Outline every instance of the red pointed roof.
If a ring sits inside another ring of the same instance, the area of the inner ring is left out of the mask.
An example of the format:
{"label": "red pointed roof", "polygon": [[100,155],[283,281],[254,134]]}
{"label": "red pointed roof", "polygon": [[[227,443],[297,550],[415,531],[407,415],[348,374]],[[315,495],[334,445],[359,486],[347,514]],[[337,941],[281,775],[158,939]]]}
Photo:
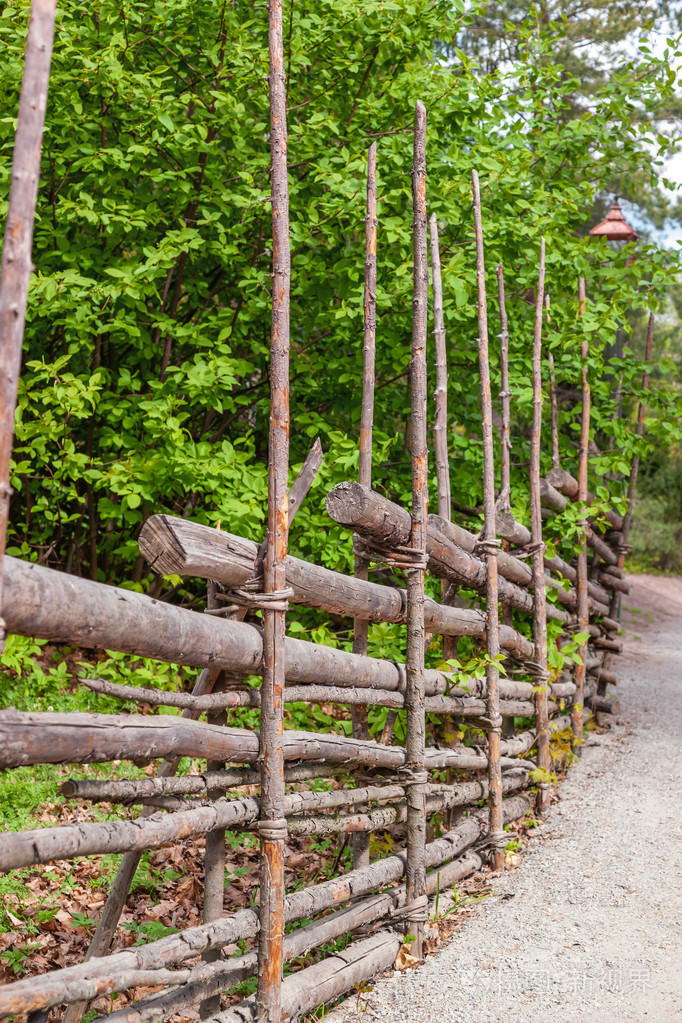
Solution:
{"label": "red pointed roof", "polygon": [[634,241],[640,237],[638,233],[629,225],[623,216],[620,206],[616,201],[607,214],[606,219],[591,229],[588,233],[592,236],[603,237],[610,241],[619,241],[630,242]]}

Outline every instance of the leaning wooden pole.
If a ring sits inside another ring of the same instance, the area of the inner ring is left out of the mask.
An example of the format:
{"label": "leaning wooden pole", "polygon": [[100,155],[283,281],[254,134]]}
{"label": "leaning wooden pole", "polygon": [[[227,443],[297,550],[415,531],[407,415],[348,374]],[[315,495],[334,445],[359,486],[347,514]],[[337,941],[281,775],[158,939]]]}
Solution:
{"label": "leaning wooden pole", "polygon": [[498,511],[507,513],[510,509],[510,494],[511,418],[511,393],[509,379],[509,336],[503,265],[499,264],[496,271],[498,282],[498,300],[501,325],[500,340],[500,360],[501,382],[500,394],[502,413],[501,449],[500,472],[500,492],[498,500]]}
{"label": "leaning wooden pole", "polygon": [[282,0],[268,0],[269,21],[271,182],[273,253],[272,320],[270,363],[271,391],[268,474],[268,546],[264,567],[263,635],[264,651],[260,731],[261,781],[260,829],[261,849],[259,971],[256,998],[258,1017],[270,1023],[280,1023],[283,956],[284,850],[286,823],[284,816],[283,694],[285,677],[285,616],[287,591],[285,572],[288,532],[288,505],[287,482],[289,443],[289,358],[290,252],[287,153],[286,92],[282,25]]}
{"label": "leaning wooden pole", "polygon": [[497,659],[500,654],[497,555],[499,543],[496,537],[495,483],[491,383],[490,378],[486,286],[480,191],[478,172],[473,170],[473,188],[478,294],[479,356],[484,464],[483,470],[484,516],[483,538],[480,543],[485,555],[487,574],[486,600],[488,665],[486,694],[488,726],[489,798],[489,827],[494,869],[502,869],[504,864],[504,845],[506,836],[503,830],[502,801],[502,785],[500,761],[500,741],[502,722],[499,706],[499,669]]}
{"label": "leaning wooden pole", "polygon": [[[372,143],[368,152],[365,233],[365,271],[363,311],[364,315],[362,404],[359,452],[359,483],[370,488],[372,479],[372,445],[375,378],[376,330],[377,227],[376,143]],[[368,834],[357,834],[353,839],[353,860],[355,868],[367,865],[370,859],[370,842]],[[354,628],[353,653],[367,655],[369,622],[365,619],[355,617]],[[357,738],[366,739],[370,737],[366,707],[354,706],[352,712],[353,735]],[[368,562],[361,554],[355,554],[354,577],[363,580],[368,580]]]}
{"label": "leaning wooden pole", "polygon": [[[581,346],[582,374],[582,393],[581,430],[579,454],[578,489],[577,499],[583,505],[587,502],[588,464],[590,421],[590,388],[588,376],[588,365],[589,343],[585,334]],[[587,536],[587,521],[583,519],[580,547],[577,559],[577,575],[576,586],[578,602],[578,615],[580,632],[586,632],[589,625]],[[580,743],[583,731],[583,710],[587,654],[587,642],[578,649],[582,663],[577,664],[575,676],[576,691],[571,713],[574,738]],[[585,311],[586,295],[584,278],[580,277],[578,282],[579,290],[579,313],[581,318]]]}
{"label": "leaning wooden pole", "polygon": [[534,625],[535,659],[538,690],[536,698],[537,752],[538,767],[545,776],[541,778],[538,793],[538,806],[541,811],[546,806],[551,759],[549,745],[548,697],[549,678],[547,668],[547,614],[542,527],[540,477],[540,454],[541,450],[543,401],[542,394],[542,334],[545,276],[545,239],[541,237],[533,345],[533,407],[530,466],[531,541],[533,545]]}
{"label": "leaning wooden pole", "polygon": [[427,905],[425,892],[426,876],[425,858],[426,826],[425,786],[428,776],[424,768],[425,748],[424,675],[424,585],[426,562],[426,532],[428,507],[427,396],[426,354],[428,306],[427,206],[426,199],[426,110],[421,102],[417,102],[415,113],[412,181],[414,270],[412,348],[410,368],[411,404],[412,502],[412,522],[409,548],[411,565],[407,570],[407,649],[406,658],[407,762],[404,773],[407,790],[407,927],[416,937],[416,954],[421,959],[423,929]]}
{"label": "leaning wooden pole", "polygon": [[[10,467],[17,396],[32,258],[33,231],[41,162],[42,136],[45,118],[54,32],[56,0],[32,0],[11,172],[8,208],[3,244],[0,277],[0,606],[2,606],[2,564],[6,543],[11,492]],[[0,619],[0,651],[4,640],[4,624]]]}

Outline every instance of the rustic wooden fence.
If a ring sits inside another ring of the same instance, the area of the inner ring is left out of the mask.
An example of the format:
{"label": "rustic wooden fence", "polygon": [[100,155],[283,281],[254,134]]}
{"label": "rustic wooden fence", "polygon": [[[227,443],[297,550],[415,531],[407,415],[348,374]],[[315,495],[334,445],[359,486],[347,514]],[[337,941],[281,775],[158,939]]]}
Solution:
{"label": "rustic wooden fence", "polygon": [[[191,695],[83,679],[90,688],[126,700],[182,708],[182,716],[0,712],[0,767],[164,758],[155,778],[71,781],[63,790],[71,798],[142,805],[137,819],[79,823],[0,835],[0,870],[107,852],[124,853],[85,962],[1,987],[0,1017],[24,1014],[36,1022],[54,1007],[65,1006],[64,1021],[75,1023],[93,998],[152,984],[161,990],[105,1017],[116,1023],[161,1020],[191,1005],[215,1023],[296,1018],[392,965],[407,932],[419,957],[430,897],[487,864],[503,867],[506,824],[546,805],[552,770],[550,737],[561,732],[578,746],[589,713],[611,709],[604,687],[617,681],[609,661],[619,649],[617,613],[630,518],[608,510],[606,528],[585,518],[579,555],[573,564],[544,554],[543,517],[593,499],[587,490],[590,391],[584,371],[578,479],[559,465],[556,402],[552,401],[553,470],[541,478],[542,334],[545,311],[543,241],[536,292],[529,531],[510,513],[510,401],[504,279],[498,267],[502,381],[501,473],[496,498],[483,236],[477,174],[473,181],[478,280],[479,343],[484,466],[484,527],[477,536],[452,521],[447,443],[447,371],[437,226],[426,206],[426,110],[417,103],[414,130],[414,310],[411,371],[412,508],[403,508],[371,489],[377,225],[375,147],[368,151],[364,363],[359,480],[339,484],[326,497],[329,519],[355,536],[355,575],[344,575],[287,555],[288,528],[322,463],[318,443],[288,492],[289,245],[285,107],[280,0],[269,5],[273,236],[273,277],[268,528],[263,543],[161,514],[147,520],[139,540],[141,552],[156,572],[208,579],[206,614],[4,556],[1,611],[5,631],[202,668]],[[34,0],[20,108],[0,292],[3,406],[0,438],[3,538],[9,497],[9,454],[30,262],[31,241],[54,14],[54,0]],[[142,852],[206,834],[203,923],[144,945],[108,953]],[[300,891],[285,892],[284,871],[287,836],[352,834],[354,869]],[[223,915],[225,829],[256,829],[261,847],[260,905]],[[286,636],[285,621],[289,602],[354,619],[354,650],[347,652]],[[447,672],[424,667],[425,636],[442,636],[444,659],[453,658],[459,636],[476,637],[488,652],[487,678],[457,685]],[[352,708],[354,736],[282,730],[285,702],[342,703]],[[436,350],[434,442],[439,513],[427,514],[427,342],[429,265],[426,228],[430,229],[433,322]],[[554,675],[548,671],[547,620],[590,636],[574,674]],[[479,728],[487,746],[426,746],[426,714],[446,716]],[[408,645],[405,664],[370,656],[367,626],[374,621],[405,624]],[[343,950],[283,979],[283,963],[350,932],[360,935]],[[244,706],[260,708],[260,733],[197,720]],[[388,857],[370,859],[369,834],[402,824],[404,839]],[[221,1012],[221,995],[256,973],[256,996]],[[467,808],[440,838],[427,842],[427,821],[456,808]],[[369,739],[367,712],[369,706],[391,708],[381,742]],[[329,791],[290,791],[292,783],[333,777],[340,786]],[[406,711],[406,747],[394,745],[390,724],[400,710]],[[257,935],[257,951],[224,959],[226,946]],[[207,760],[203,774],[176,776],[183,756]],[[461,587],[480,595],[481,608],[455,606]],[[425,596],[426,572],[441,580],[441,601]],[[533,620],[532,642],[515,625],[524,614]],[[259,797],[239,795],[240,787],[260,784]],[[371,565],[381,565],[381,583],[369,580]],[[263,679],[258,689],[242,683],[253,674]],[[514,729],[517,719],[533,719],[533,727]],[[638,465],[634,461],[630,483],[630,507]],[[262,629],[246,618],[261,614]]]}

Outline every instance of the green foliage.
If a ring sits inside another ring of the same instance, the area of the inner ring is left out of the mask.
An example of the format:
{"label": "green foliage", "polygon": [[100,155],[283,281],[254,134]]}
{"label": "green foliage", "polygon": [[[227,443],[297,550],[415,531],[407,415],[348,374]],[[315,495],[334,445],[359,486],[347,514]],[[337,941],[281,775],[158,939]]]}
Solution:
{"label": "green foliage", "polygon": [[[191,600],[195,591],[176,580],[154,580],[137,553],[136,534],[147,515],[166,510],[258,538],[264,529],[268,400],[269,272],[267,29],[264,5],[161,2],[152,9],[136,0],[102,0],[92,9],[68,0],[60,6],[46,127],[24,371],[21,383],[15,452],[12,551],[67,570]],[[409,492],[409,461],[405,446],[411,297],[410,130],[414,98],[422,98],[429,112],[429,203],[441,223],[445,316],[449,343],[453,493],[458,503],[475,507],[481,492],[481,453],[476,371],[476,318],[470,175],[475,164],[482,176],[489,290],[494,295],[493,267],[501,260],[507,269],[514,397],[514,472],[519,483],[527,451],[531,306],[525,299],[535,280],[540,231],[547,237],[552,321],[547,333],[561,385],[579,380],[581,338],[588,335],[597,411],[595,437],[610,431],[611,386],[603,373],[604,353],[618,326],[654,306],[675,268],[666,254],[642,246],[634,263],[578,236],[615,167],[655,169],[648,154],[667,151],[667,140],[650,136],[635,111],[660,107],[675,90],[669,59],[640,52],[595,87],[593,108],[575,116],[569,96],[579,86],[556,55],[556,31],[529,20],[511,66],[485,73],[460,47],[478,11],[429,0],[323,0],[285,9],[293,268],[292,313],[292,474],[319,433],[329,455],[291,534],[294,551],[338,569],[349,565],[350,541],[329,530],[321,499],[328,487],[356,472],[362,315],[364,168],[368,143],[378,138],[379,203],[376,487],[403,501]],[[0,19],[5,117],[0,120],[0,149],[8,157],[11,147],[29,0],[12,0]],[[595,472],[622,471],[635,444],[625,429],[614,454],[595,464]],[[580,319],[568,265],[587,278],[590,303]],[[569,464],[576,456],[572,410],[562,410],[562,440]],[[640,363],[630,350],[621,359],[631,406]],[[9,162],[3,162],[0,189],[5,195]],[[451,58],[433,60],[435,41]]]}

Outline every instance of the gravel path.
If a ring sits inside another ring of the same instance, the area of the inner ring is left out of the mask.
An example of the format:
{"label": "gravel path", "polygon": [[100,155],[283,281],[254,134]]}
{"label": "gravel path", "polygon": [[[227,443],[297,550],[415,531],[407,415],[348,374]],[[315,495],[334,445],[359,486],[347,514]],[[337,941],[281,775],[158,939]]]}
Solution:
{"label": "gravel path", "polygon": [[682,875],[680,869],[682,829],[681,801],[682,677],[682,578],[631,577],[632,593],[625,601],[626,647],[616,666],[621,677],[619,725],[611,732],[589,738],[580,761],[560,788],[561,800],[551,808],[517,869],[492,882],[494,891],[443,949],[418,969],[382,977],[359,1010],[353,997],[332,1018],[347,1023],[379,1019],[384,1023],[673,1023],[682,1020]]}

